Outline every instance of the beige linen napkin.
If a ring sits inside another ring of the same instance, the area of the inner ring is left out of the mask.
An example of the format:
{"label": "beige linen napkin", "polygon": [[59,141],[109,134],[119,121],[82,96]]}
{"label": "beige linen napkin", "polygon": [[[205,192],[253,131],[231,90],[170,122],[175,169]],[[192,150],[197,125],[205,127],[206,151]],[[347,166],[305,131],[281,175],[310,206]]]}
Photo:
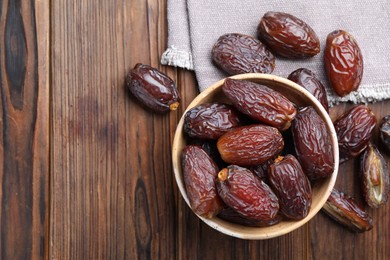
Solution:
{"label": "beige linen napkin", "polygon": [[[162,64],[177,66],[195,71],[199,86],[199,90],[202,91],[215,82],[227,76],[212,64],[210,52],[213,45],[220,35],[235,32],[256,36],[256,30],[259,20],[266,11],[281,11],[293,14],[308,23],[316,32],[321,42],[321,53],[312,58],[304,60],[289,60],[280,58],[276,58],[276,68],[272,74],[286,77],[294,70],[303,67],[314,71],[327,88],[329,101],[333,105],[340,102],[351,101],[355,103],[372,102],[390,98],[390,2],[386,0],[369,1],[365,0],[316,0],[291,1],[269,0],[265,1],[253,0],[168,0],[168,48],[161,58]],[[336,29],[344,29],[354,36],[362,50],[364,62],[364,72],[362,81],[358,91],[354,92],[343,98],[338,97],[331,89],[324,73],[323,54],[327,34]]]}

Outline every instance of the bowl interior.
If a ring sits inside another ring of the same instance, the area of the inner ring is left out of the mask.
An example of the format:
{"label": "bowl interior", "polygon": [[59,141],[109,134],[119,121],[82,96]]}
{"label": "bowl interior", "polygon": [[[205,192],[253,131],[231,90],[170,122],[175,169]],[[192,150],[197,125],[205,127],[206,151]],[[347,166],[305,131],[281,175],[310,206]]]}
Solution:
{"label": "bowl interior", "polygon": [[[316,182],[312,187],[313,196],[311,209],[307,217],[299,221],[285,220],[275,225],[267,227],[249,227],[229,222],[216,217],[211,219],[204,218],[199,216],[206,224],[219,231],[228,235],[245,239],[266,239],[283,235],[292,231],[303,225],[317,214],[326,201],[335,183],[337,177],[339,160],[338,162],[339,155],[337,137],[331,120],[327,113],[320,103],[310,93],[300,86],[284,78],[267,74],[259,74],[254,73],[250,74],[243,74],[231,77],[236,79],[247,80],[265,85],[280,92],[298,106],[306,106],[310,105],[314,107],[318,113],[324,120],[331,135],[333,152],[335,160],[335,168],[333,174],[329,177]],[[211,86],[197,96],[191,103],[183,114],[178,124],[173,142],[172,159],[175,178],[179,189],[186,203],[190,206],[188,197],[185,189],[181,166],[181,152],[186,144],[186,138],[183,130],[184,118],[185,113],[191,108],[199,104],[218,101],[229,103],[221,89],[224,80],[221,80]]]}

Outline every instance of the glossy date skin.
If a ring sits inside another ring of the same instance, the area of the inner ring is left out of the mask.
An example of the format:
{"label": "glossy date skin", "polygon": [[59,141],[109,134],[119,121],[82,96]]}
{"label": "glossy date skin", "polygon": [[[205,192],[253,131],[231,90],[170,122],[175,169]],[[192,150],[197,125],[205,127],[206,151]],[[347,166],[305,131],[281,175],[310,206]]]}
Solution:
{"label": "glossy date skin", "polygon": [[217,66],[230,75],[233,75],[245,73],[272,73],[275,66],[275,58],[265,45],[258,40],[250,36],[236,33],[229,33],[221,36],[212,48],[212,60]]}
{"label": "glossy date skin", "polygon": [[267,221],[275,218],[279,209],[279,204],[278,199],[269,186],[259,179],[248,169],[234,165],[231,165],[223,169],[218,174],[217,185],[218,193],[227,206],[228,206],[243,216],[254,220],[263,221]]}
{"label": "glossy date skin", "polygon": [[180,101],[180,97],[175,84],[171,78],[158,70],[148,65],[138,63],[128,74],[126,78],[126,84],[133,96],[137,98],[144,106],[156,112],[162,113],[178,109]]}
{"label": "glossy date skin", "polygon": [[282,151],[284,144],[283,138],[280,132],[274,127],[259,124],[257,125],[241,126],[228,132],[219,138],[217,142],[217,148],[223,160],[228,163],[243,166],[257,166],[276,156]]}
{"label": "glossy date skin", "polygon": [[361,166],[360,173],[363,194],[366,202],[370,207],[377,208],[384,205],[387,202],[389,193],[390,185],[390,179],[388,169],[386,162],[384,158],[377,148],[371,143],[369,143],[366,149],[361,156],[360,165]]}
{"label": "glossy date skin", "polygon": [[336,94],[342,97],[358,89],[363,76],[363,57],[359,46],[353,36],[347,32],[342,30],[336,30],[327,35],[326,46],[324,56],[325,67],[332,87]]}
{"label": "glossy date skin", "polygon": [[288,79],[298,84],[303,87],[307,90],[320,102],[327,112],[329,112],[329,106],[327,96],[327,94],[324,86],[315,74],[315,73],[308,69],[302,68],[301,68],[292,72],[288,77]]}
{"label": "glossy date skin", "polygon": [[340,191],[333,189],[327,201],[324,205],[322,209],[328,215],[337,222],[345,226],[351,230],[357,232],[363,232],[372,229],[372,219],[369,215],[361,206],[356,203],[354,199]]}
{"label": "glossy date skin", "polygon": [[371,138],[376,125],[376,118],[370,108],[365,105],[360,105],[353,107],[337,118],[334,125],[338,139],[340,154],[340,162],[343,162],[354,157],[358,156],[367,146]]}
{"label": "glossy date skin", "polygon": [[381,140],[388,150],[389,152],[390,150],[390,115],[383,117],[381,121],[379,130],[380,132],[380,138]]}
{"label": "glossy date skin", "polygon": [[258,26],[257,31],[258,39],[269,47],[274,54],[287,58],[306,58],[314,56],[320,52],[320,42],[314,30],[306,23],[300,19],[290,14],[281,12],[267,12],[262,18]]}
{"label": "glossy date skin", "polygon": [[222,86],[222,90],[225,95],[240,112],[248,116],[254,120],[273,126],[283,131],[289,128],[296,113],[296,109],[293,103],[280,93],[266,86],[247,81],[227,78]]}
{"label": "glossy date skin", "polygon": [[183,150],[181,160],[185,186],[192,210],[199,215],[208,218],[212,218],[220,212],[223,206],[222,202],[218,195],[216,187],[215,180],[218,174],[218,167],[204,150],[200,146],[194,145],[187,145]]}
{"label": "glossy date skin", "polygon": [[287,156],[277,158],[274,163],[269,166],[268,173],[268,179],[272,189],[275,193],[279,200],[280,210],[287,218],[298,220],[305,218],[308,214],[312,203],[312,195],[311,186],[308,178],[304,173],[300,164],[294,156],[290,155],[285,155]]}
{"label": "glossy date skin", "polygon": [[234,107],[225,104],[219,103],[205,103],[192,108],[185,114],[184,123],[184,130],[191,138],[209,139],[213,140],[218,138],[228,131],[240,125],[240,120],[238,112]]}
{"label": "glossy date skin", "polygon": [[273,218],[268,220],[257,220],[251,219],[240,214],[233,209],[229,207],[224,207],[221,212],[217,215],[220,218],[233,223],[240,224],[245,226],[256,227],[265,227],[274,225],[278,223],[282,220],[282,215],[278,214]]}
{"label": "glossy date skin", "polygon": [[314,180],[327,177],[333,173],[334,167],[334,158],[330,133],[327,128],[325,123],[313,107],[310,106],[299,109],[295,119],[293,122],[292,127],[293,139],[295,146],[296,155],[305,173],[310,180]]}

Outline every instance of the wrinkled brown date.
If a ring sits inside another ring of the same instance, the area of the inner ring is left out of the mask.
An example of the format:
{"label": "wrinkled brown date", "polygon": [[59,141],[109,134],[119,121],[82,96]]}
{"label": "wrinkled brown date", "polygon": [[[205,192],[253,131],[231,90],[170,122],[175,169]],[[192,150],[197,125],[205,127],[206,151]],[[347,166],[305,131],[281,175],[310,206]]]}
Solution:
{"label": "wrinkled brown date", "polygon": [[267,12],[262,18],[258,26],[257,31],[258,39],[269,47],[273,53],[288,58],[306,58],[314,56],[320,52],[320,42],[315,32],[310,26],[300,19],[290,14],[279,12]]}
{"label": "wrinkled brown date", "polygon": [[341,224],[356,232],[363,232],[372,229],[372,219],[367,212],[356,203],[354,199],[335,189],[333,189],[327,201],[324,205],[322,209],[323,211],[336,221]]}
{"label": "wrinkled brown date", "polygon": [[195,145],[187,145],[183,150],[181,159],[185,186],[191,207],[196,214],[204,217],[211,218],[216,215],[221,211],[223,204],[218,195],[216,187],[215,180],[218,174],[218,167],[203,149]]}
{"label": "wrinkled brown date", "polygon": [[360,175],[362,184],[362,189],[364,196],[365,200],[370,207],[377,208],[383,205],[387,202],[389,191],[390,186],[389,179],[389,174],[387,166],[383,156],[375,146],[371,143],[369,143],[366,149],[362,154],[360,163],[361,165]]}
{"label": "wrinkled brown date", "polygon": [[354,37],[347,32],[342,30],[336,30],[327,35],[326,46],[324,54],[325,67],[332,87],[338,96],[344,96],[358,89],[363,75],[363,59],[361,51]]}
{"label": "wrinkled brown date", "polygon": [[229,207],[224,207],[221,212],[217,215],[220,218],[233,223],[240,224],[245,226],[256,227],[265,227],[274,225],[278,223],[282,220],[282,216],[278,213],[274,218],[267,220],[254,220],[244,216],[240,214],[231,208]]}
{"label": "wrinkled brown date", "polygon": [[334,158],[330,133],[328,131],[325,123],[313,107],[310,106],[299,109],[292,126],[293,139],[298,160],[299,160],[304,171],[310,180],[313,180],[330,176],[333,172],[334,168]]}
{"label": "wrinkled brown date", "polygon": [[233,75],[245,73],[271,73],[275,66],[275,58],[265,45],[258,40],[250,36],[236,33],[229,33],[221,36],[212,48],[212,59],[217,66],[230,75]]}
{"label": "wrinkled brown date", "polygon": [[222,86],[222,91],[239,111],[257,121],[262,122],[275,127],[282,131],[290,127],[292,119],[295,117],[296,109],[291,101],[281,94],[280,93],[265,86],[248,81],[238,80],[227,78]]}
{"label": "wrinkled brown date", "polygon": [[279,200],[280,210],[283,214],[285,216],[291,219],[298,220],[302,219],[308,215],[311,206],[312,196],[311,186],[308,178],[304,173],[300,164],[294,156],[290,155],[285,155],[287,156],[277,158],[274,163],[269,166],[268,173],[268,178],[271,188],[275,193]]}
{"label": "wrinkled brown date", "polygon": [[248,169],[234,165],[231,165],[223,169],[218,174],[217,185],[218,193],[226,205],[230,207],[243,216],[255,220],[266,221],[275,218],[279,209],[279,204],[278,199],[269,186],[259,179]]}
{"label": "wrinkled brown date", "polygon": [[180,97],[175,84],[172,79],[158,70],[150,66],[138,63],[127,75],[126,82],[127,86],[132,94],[146,107],[156,112],[165,112],[173,110],[176,110],[180,102]]}
{"label": "wrinkled brown date", "polygon": [[383,117],[381,121],[379,130],[380,132],[380,138],[383,143],[390,152],[390,115]]}
{"label": "wrinkled brown date", "polygon": [[373,133],[376,123],[376,118],[370,108],[364,105],[358,105],[345,112],[345,113],[338,117],[334,123],[335,130],[338,138],[340,154],[340,162],[343,162],[360,154],[366,147]]}
{"label": "wrinkled brown date", "polygon": [[327,98],[327,94],[324,86],[314,73],[310,69],[301,68],[292,72],[288,77],[288,79],[298,84],[303,87],[307,90],[320,102],[327,112],[329,111],[329,107]]}
{"label": "wrinkled brown date", "polygon": [[274,127],[263,125],[252,125],[248,126],[244,126],[236,128],[226,133],[217,140],[217,148],[223,160],[228,163],[244,166],[255,166],[263,163],[276,155],[282,151],[284,143],[281,133]]}
{"label": "wrinkled brown date", "polygon": [[205,103],[192,108],[185,114],[184,121],[184,130],[190,137],[204,139],[218,139],[222,135],[228,131],[240,125],[240,121],[238,113],[234,107],[225,104],[219,103]]}

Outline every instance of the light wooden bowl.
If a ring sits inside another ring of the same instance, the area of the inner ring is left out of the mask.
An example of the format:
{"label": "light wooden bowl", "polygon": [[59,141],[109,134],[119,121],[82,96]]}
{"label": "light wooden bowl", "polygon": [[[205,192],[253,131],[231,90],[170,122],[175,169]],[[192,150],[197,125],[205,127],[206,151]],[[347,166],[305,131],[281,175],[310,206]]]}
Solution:
{"label": "light wooden bowl", "polygon": [[[339,154],[337,137],[331,120],[324,108],[321,105],[310,93],[300,86],[287,79],[272,75],[264,74],[251,73],[249,74],[243,74],[231,77],[235,79],[246,80],[262,84],[280,92],[297,105],[302,106],[310,105],[314,107],[318,113],[324,120],[331,135],[333,151],[335,160],[335,168],[332,176],[317,182],[312,187],[313,195],[311,208],[307,217],[299,221],[285,220],[273,226],[265,227],[249,227],[229,222],[221,219],[217,217],[209,219],[199,216],[198,217],[208,225],[218,231],[231,236],[244,239],[268,239],[286,234],[302,226],[315,216],[325,203],[335,183],[337,177],[339,161]],[[189,109],[199,104],[216,101],[227,102],[221,89],[224,80],[220,80],[201,93],[193,100],[184,113],[179,122],[174,137],[172,154],[173,168],[176,181],[181,194],[188,205],[190,206],[183,179],[181,164],[181,153],[186,144],[185,134],[183,130],[184,116]]]}

